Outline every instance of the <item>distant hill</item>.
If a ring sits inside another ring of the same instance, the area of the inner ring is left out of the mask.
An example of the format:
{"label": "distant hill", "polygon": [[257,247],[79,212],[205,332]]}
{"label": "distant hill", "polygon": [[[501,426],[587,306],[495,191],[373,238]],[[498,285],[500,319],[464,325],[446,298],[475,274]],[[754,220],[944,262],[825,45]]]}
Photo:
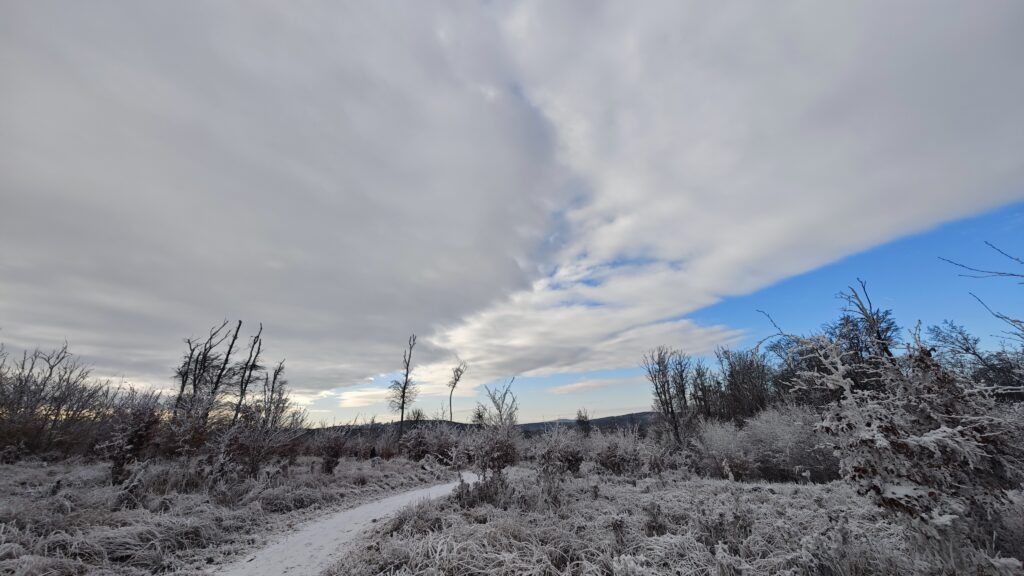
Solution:
{"label": "distant hill", "polygon": [[[605,431],[623,428],[638,427],[642,429],[652,424],[656,416],[655,412],[639,412],[628,414],[595,418],[591,418],[592,429]],[[562,426],[575,427],[575,419],[558,419],[548,421],[520,424],[519,427],[527,436],[539,433],[556,426]],[[389,428],[398,428],[398,422],[389,422],[371,424],[341,425],[325,428],[348,428],[358,433],[362,431],[371,432]],[[407,421],[405,426],[409,429],[438,422],[433,420],[425,420],[420,422]],[[458,429],[474,428],[476,425],[465,423],[453,423]]]}
{"label": "distant hill", "polygon": [[[603,431],[625,428],[637,427],[645,428],[653,422],[656,416],[655,412],[639,412],[628,414],[598,418],[594,418],[590,420],[592,427]],[[549,421],[521,424],[520,427],[526,435],[538,433],[555,426],[575,426],[575,419],[560,419]]]}

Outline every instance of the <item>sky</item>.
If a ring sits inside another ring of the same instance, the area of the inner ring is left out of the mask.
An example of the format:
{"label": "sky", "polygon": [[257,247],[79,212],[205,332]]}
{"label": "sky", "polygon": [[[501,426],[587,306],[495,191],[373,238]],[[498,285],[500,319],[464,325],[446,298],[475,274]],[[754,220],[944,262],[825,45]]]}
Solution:
{"label": "sky", "polygon": [[749,345],[769,330],[759,308],[793,331],[812,330],[838,313],[835,294],[860,277],[905,326],[952,317],[985,333],[998,330],[967,291],[1018,309],[1017,287],[962,278],[938,256],[993,264],[985,239],[1021,254],[1024,190],[1024,75],[1020,74],[1024,4],[1017,2],[705,3],[680,1],[606,2],[168,2],[43,0],[0,2],[0,339],[10,350],[68,344],[103,377],[166,389],[184,341],[227,319],[241,319],[248,334],[262,321],[268,358],[286,358],[293,395],[316,419],[391,418],[381,400],[410,333],[418,334],[414,371],[428,415],[445,403],[447,377],[457,356],[470,366],[456,399],[456,418],[465,417],[486,386],[516,376],[524,420],[570,415],[585,405],[594,416],[643,410],[651,403],[635,366],[645,349],[664,343],[702,356],[722,345]]}

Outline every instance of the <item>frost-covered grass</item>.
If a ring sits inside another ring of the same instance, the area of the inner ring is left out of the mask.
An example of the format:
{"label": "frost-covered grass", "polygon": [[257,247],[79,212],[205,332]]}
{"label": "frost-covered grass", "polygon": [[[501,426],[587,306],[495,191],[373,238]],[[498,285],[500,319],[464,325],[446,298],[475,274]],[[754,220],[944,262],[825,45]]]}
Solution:
{"label": "frost-covered grass", "polygon": [[302,458],[285,473],[266,474],[219,492],[193,488],[182,461],[151,462],[139,477],[138,499],[126,501],[124,487],[110,484],[110,465],[72,460],[52,463],[29,459],[12,465],[0,465],[0,574],[147,574],[165,572],[192,573],[247,548],[263,543],[269,533],[290,528],[296,523],[323,513],[325,508],[351,506],[395,491],[455,479],[455,473],[441,467],[404,460],[343,460],[331,476],[313,472],[318,461]]}
{"label": "frost-covered grass", "polygon": [[588,464],[581,475],[547,486],[537,473],[521,472],[503,490],[497,507],[473,497],[471,489],[448,499],[410,507],[373,533],[331,573],[340,575],[363,576],[382,574],[430,576],[495,575],[572,575],[837,574],[953,574],[942,558],[919,551],[904,525],[841,482],[813,485],[754,483],[688,478],[684,471],[667,472],[660,478],[635,479],[599,474]]}

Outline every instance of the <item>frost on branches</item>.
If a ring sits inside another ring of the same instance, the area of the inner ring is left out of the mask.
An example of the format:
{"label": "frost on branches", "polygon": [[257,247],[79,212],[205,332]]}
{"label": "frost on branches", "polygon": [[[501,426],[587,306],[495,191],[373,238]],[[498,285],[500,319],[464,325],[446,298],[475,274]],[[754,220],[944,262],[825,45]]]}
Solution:
{"label": "frost on branches", "polygon": [[[910,518],[928,537],[965,536],[983,549],[1000,522],[999,511],[1010,490],[1021,488],[1022,477],[1021,420],[1019,410],[998,404],[993,390],[943,367],[932,356],[932,351],[915,336],[902,354],[892,354],[886,343],[874,342],[872,386],[857,386],[850,377],[851,366],[841,349],[826,338],[798,338],[801,360],[813,359],[816,370],[799,372],[798,385],[805,388],[827,388],[837,395],[835,401],[826,406],[819,428],[833,438],[842,475],[862,493],[872,496],[880,505]],[[867,320],[875,311],[852,289],[848,299]]]}

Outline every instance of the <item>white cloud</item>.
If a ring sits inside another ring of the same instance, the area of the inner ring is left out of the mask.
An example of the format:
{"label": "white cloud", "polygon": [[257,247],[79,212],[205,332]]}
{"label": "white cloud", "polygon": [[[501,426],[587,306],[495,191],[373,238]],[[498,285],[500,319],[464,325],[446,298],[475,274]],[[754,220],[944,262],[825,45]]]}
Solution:
{"label": "white cloud", "polygon": [[[699,3],[669,2],[643,5],[609,2],[584,7],[531,1],[510,5],[502,29],[525,92],[554,127],[560,157],[589,191],[587,197],[564,213],[566,243],[558,253],[553,275],[440,333],[436,342],[469,358],[501,358],[500,370],[533,373],[633,366],[639,350],[665,342],[698,354],[731,337],[724,329],[697,329],[685,321],[664,323],[731,295],[743,294],[889,240],[1024,197],[1024,113],[1016,103],[1024,96],[1024,79],[1014,72],[1023,42],[1009,22],[1022,11],[1020,4],[997,3],[980,10],[961,4],[734,4],[713,7]],[[568,309],[561,302],[586,303]]]}
{"label": "white cloud", "polygon": [[[5,342],[20,347],[68,340],[103,372],[159,383],[169,377],[180,339],[226,317],[264,322],[269,358],[287,357],[291,382],[311,402],[321,391],[398,368],[407,333],[420,334],[416,374],[427,394],[442,395],[455,352],[471,364],[459,396],[492,379],[634,366],[643,349],[665,342],[699,354],[738,337],[735,327],[694,325],[683,316],[729,295],[741,294],[908,233],[1024,197],[1024,78],[1017,72],[1024,41],[1015,26],[1024,11],[1021,3],[728,4],[677,2],[560,4],[532,1],[489,4],[341,5],[331,2],[170,4],[108,3],[8,3],[0,6],[0,215],[5,251],[0,263],[0,314]],[[361,406],[382,394],[358,387],[340,402]]]}
{"label": "white cloud", "polygon": [[[143,375],[154,382],[169,379],[182,339],[228,317],[245,319],[250,332],[262,320],[269,358],[287,357],[292,385],[312,391],[358,383],[366,376],[398,368],[406,336],[457,320],[532,282],[551,211],[562,195],[547,124],[528,101],[516,97],[488,98],[478,87],[513,84],[493,19],[481,12],[420,3],[417,8],[373,4],[353,10],[327,1],[284,7],[272,2],[162,5],[58,2],[53,4],[4,4],[0,9],[0,216],[5,255],[0,262],[0,328],[7,345],[30,347],[68,341],[105,373]],[[425,343],[417,351],[418,361],[449,356]],[[452,40],[439,43],[434,29],[444,26]]]}
{"label": "white cloud", "polygon": [[580,392],[588,391],[598,389],[616,387],[635,387],[645,384],[643,377],[617,378],[610,377],[608,378],[596,378],[584,379],[567,384],[548,388],[547,392],[558,395],[574,394]]}
{"label": "white cloud", "polygon": [[343,408],[358,408],[383,404],[386,400],[388,392],[385,388],[360,388],[341,391],[338,395],[340,400],[339,406]]}

